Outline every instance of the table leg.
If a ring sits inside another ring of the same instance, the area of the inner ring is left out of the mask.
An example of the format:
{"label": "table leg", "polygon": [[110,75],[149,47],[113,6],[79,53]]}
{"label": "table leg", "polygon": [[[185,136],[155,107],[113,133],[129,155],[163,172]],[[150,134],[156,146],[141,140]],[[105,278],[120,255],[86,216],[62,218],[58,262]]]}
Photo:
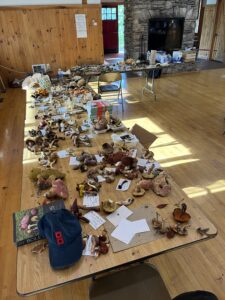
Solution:
{"label": "table leg", "polygon": [[155,84],[155,69],[153,69],[152,72],[152,76],[153,77],[149,78],[149,71],[145,71],[146,80],[145,85],[142,90],[142,95],[143,97],[144,93],[145,90],[153,94],[154,98],[155,102],[156,101]]}

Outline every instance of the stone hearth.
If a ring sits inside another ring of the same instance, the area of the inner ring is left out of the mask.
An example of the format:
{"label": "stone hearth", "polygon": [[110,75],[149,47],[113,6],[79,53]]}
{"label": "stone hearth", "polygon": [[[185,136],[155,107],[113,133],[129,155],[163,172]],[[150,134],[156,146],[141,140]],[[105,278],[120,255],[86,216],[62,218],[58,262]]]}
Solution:
{"label": "stone hearth", "polygon": [[150,18],[168,18],[183,17],[185,18],[182,48],[188,47],[192,47],[194,42],[194,38],[196,22],[198,15],[199,0],[125,0],[125,17],[126,15],[125,24],[125,54],[127,58],[130,57],[137,59],[139,57],[140,49],[140,38],[143,33],[144,36],[145,48],[147,52],[148,34],[148,22]]}

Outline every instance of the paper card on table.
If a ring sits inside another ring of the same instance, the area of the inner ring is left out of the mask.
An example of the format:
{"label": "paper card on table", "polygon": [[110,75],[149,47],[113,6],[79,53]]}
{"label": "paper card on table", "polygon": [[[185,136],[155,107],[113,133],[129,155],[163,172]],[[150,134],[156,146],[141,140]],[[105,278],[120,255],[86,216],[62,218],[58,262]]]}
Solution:
{"label": "paper card on table", "polygon": [[100,205],[99,195],[97,194],[98,195],[93,195],[85,194],[83,200],[83,205],[90,208],[93,207],[99,207]]}
{"label": "paper card on table", "polygon": [[136,158],[137,154],[137,149],[131,149],[129,150],[129,154],[132,158]]}
{"label": "paper card on table", "polygon": [[149,225],[148,224],[146,220],[147,219],[143,219],[141,220],[133,221],[132,223],[133,231],[136,233],[134,234],[138,233],[141,233],[150,231]]}
{"label": "paper card on table", "polygon": [[131,180],[125,179],[120,179],[117,185],[116,190],[121,191],[127,191],[129,189],[131,182]]}
{"label": "paper card on table", "polygon": [[65,158],[69,156],[69,153],[65,150],[60,150],[62,151],[58,151],[57,154],[59,158]]}
{"label": "paper card on table", "polygon": [[103,176],[99,175],[97,177],[99,183],[105,182],[106,180]]}
{"label": "paper card on table", "polygon": [[158,169],[162,167],[161,166],[158,162],[154,161],[156,162],[148,162],[146,166],[147,171],[151,168],[154,163],[154,169]]}
{"label": "paper card on table", "polygon": [[83,251],[82,255],[85,256],[96,256],[96,253],[94,252],[92,252],[92,248],[93,244],[92,239],[92,235],[90,235],[87,240],[86,243],[86,245]]}
{"label": "paper card on table", "polygon": [[70,157],[70,160],[69,165],[72,166],[79,166],[80,165],[80,161],[78,161],[76,157]]}
{"label": "paper card on table", "polygon": [[39,110],[43,111],[48,110],[49,107],[47,106],[41,106],[40,105]]}
{"label": "paper card on table", "polygon": [[60,107],[59,109],[58,107],[58,112],[59,114],[63,114],[67,112],[67,108],[65,107]]}
{"label": "paper card on table", "polygon": [[46,136],[46,132],[47,134],[46,129],[40,129],[40,131],[42,135],[42,136]]}
{"label": "paper card on table", "polygon": [[84,217],[88,219],[90,221],[89,223],[95,230],[97,229],[106,222],[104,218],[103,218],[97,213],[93,211],[91,211],[84,215]]}
{"label": "paper card on table", "polygon": [[129,244],[131,240],[132,240],[136,233],[135,233],[133,229],[132,222],[128,220],[124,219],[126,220],[122,220],[118,226],[116,228],[111,234],[111,236],[123,242],[124,243]]}
{"label": "paper card on table", "polygon": [[148,161],[149,160],[145,159],[138,158],[138,163],[137,161],[138,166],[145,167],[146,167],[146,166],[148,162]]}
{"label": "paper card on table", "polygon": [[107,172],[115,173],[116,172],[116,168],[108,167],[106,167],[105,170]]}
{"label": "paper card on table", "polygon": [[120,207],[116,210],[116,211],[107,216],[107,218],[114,226],[118,226],[122,220],[127,219],[131,214],[132,216],[133,212],[125,206],[124,205]]}
{"label": "paper card on table", "polygon": [[99,155],[95,155],[95,157],[98,163],[101,163],[103,161],[104,157]]}

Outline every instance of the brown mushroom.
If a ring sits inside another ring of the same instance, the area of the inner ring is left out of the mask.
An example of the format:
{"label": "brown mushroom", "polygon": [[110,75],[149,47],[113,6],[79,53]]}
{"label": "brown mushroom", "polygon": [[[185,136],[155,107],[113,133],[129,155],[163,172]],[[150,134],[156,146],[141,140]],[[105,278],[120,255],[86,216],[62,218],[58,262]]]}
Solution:
{"label": "brown mushroom", "polygon": [[145,190],[138,185],[137,185],[132,194],[134,197],[140,197],[144,195],[145,194]]}
{"label": "brown mushroom", "polygon": [[175,208],[173,212],[173,216],[175,221],[182,223],[184,223],[188,222],[191,218],[190,214],[186,213],[187,207],[188,206],[184,203],[182,203],[181,208]]}
{"label": "brown mushroom", "polygon": [[105,201],[102,203],[102,207],[104,211],[104,212],[109,213],[110,213],[114,212],[117,208],[117,203],[110,199],[106,201]]}

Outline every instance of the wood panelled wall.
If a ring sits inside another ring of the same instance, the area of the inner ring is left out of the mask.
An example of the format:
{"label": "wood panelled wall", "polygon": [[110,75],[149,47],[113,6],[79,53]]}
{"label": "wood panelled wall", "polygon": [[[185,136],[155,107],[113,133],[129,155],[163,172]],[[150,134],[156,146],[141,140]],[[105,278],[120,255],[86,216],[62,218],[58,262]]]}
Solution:
{"label": "wood panelled wall", "polygon": [[[20,71],[31,72],[31,64],[49,63],[53,72],[60,68],[66,69],[77,64],[94,63],[103,63],[104,59],[101,13],[101,5],[73,5],[75,6],[54,7],[50,6],[34,7],[10,8],[0,9],[0,64]],[[75,14],[86,14],[88,37],[86,38],[77,39],[75,23]],[[19,74],[6,71],[0,68],[0,73],[6,79],[18,78]],[[93,26],[96,20],[98,26]]]}
{"label": "wood panelled wall", "polygon": [[222,0],[222,2],[219,10],[218,21],[216,30],[215,34],[216,34],[214,43],[212,46],[212,51],[213,49],[212,55],[212,59],[225,62],[225,0]]}
{"label": "wood panelled wall", "polygon": [[[205,8],[203,23],[201,39],[200,43],[200,47],[199,56],[206,59],[212,58],[214,60],[225,62],[225,0],[218,0],[218,5],[207,5]],[[219,8],[216,6],[219,5]]]}
{"label": "wood panelled wall", "polygon": [[200,47],[199,56],[200,57],[205,59],[209,59],[210,52],[213,35],[215,21],[216,13],[216,5],[208,5],[205,7],[204,14],[203,23],[201,37],[200,44],[199,49]]}

